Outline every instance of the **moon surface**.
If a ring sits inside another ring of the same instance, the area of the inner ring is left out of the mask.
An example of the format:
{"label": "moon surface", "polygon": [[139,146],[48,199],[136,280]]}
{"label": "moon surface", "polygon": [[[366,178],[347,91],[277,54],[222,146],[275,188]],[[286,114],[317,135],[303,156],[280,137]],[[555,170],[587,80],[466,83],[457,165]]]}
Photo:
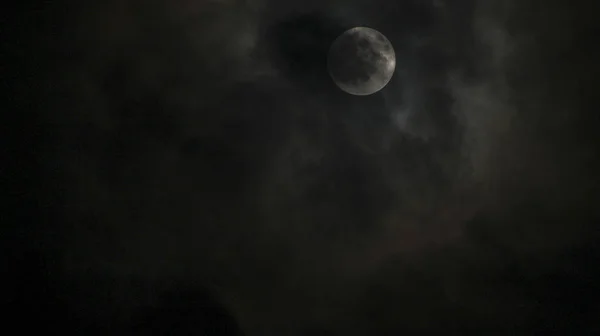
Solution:
{"label": "moon surface", "polygon": [[383,34],[374,29],[366,27],[355,27],[344,32],[331,45],[328,55],[328,67],[331,78],[340,89],[350,94],[362,96],[377,92],[387,85],[394,73],[396,62],[395,52],[391,43]]}

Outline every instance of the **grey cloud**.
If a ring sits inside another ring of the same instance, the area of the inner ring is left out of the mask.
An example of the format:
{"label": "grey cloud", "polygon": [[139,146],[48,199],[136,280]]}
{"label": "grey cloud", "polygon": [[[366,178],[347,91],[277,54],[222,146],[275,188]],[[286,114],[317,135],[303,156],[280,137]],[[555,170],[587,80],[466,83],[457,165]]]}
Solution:
{"label": "grey cloud", "polygon": [[[160,300],[160,292],[206,288],[224,304],[248,335],[304,335],[310,330],[352,335],[377,335],[430,332],[530,332],[549,320],[543,313],[560,315],[564,308],[551,306],[548,294],[558,287],[543,275],[559,273],[569,262],[571,249],[584,248],[597,180],[593,168],[595,145],[577,129],[593,118],[583,114],[585,100],[575,88],[560,88],[578,75],[549,74],[562,65],[565,73],[583,70],[569,60],[545,60],[546,53],[566,52],[569,47],[547,46],[556,32],[543,17],[529,20],[527,4],[474,1],[222,1],[85,2],[76,6],[58,49],[64,52],[49,72],[43,119],[51,130],[45,149],[45,175],[60,181],[49,188],[49,195],[61,193],[61,205],[45,200],[56,207],[60,240],[48,258],[56,258],[58,279],[80,285],[64,299],[73,307],[85,306],[83,295],[102,277],[117,297],[113,303],[95,299],[82,314],[91,319],[97,312],[121,308],[124,321]],[[395,76],[381,94],[360,98],[348,96],[334,86],[324,70],[323,57],[331,40],[349,25],[373,26],[390,38],[398,56]],[[547,5],[546,15],[559,18],[561,5]],[[565,310],[576,305],[576,299],[565,299]],[[543,309],[535,304],[540,296],[549,307]],[[586,274],[589,264],[583,261],[577,268]],[[563,34],[576,35],[577,31],[564,27]]]}

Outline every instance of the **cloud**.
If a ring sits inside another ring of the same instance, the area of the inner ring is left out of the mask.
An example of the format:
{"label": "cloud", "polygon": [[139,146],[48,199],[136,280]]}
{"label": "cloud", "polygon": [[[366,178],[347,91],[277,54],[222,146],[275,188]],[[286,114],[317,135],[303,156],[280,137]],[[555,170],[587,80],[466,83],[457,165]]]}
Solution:
{"label": "cloud", "polygon": [[[78,307],[100,278],[120,299],[124,321],[167,292],[208,289],[229,309],[248,334],[303,334],[299,326],[360,335],[392,331],[411,333],[440,330],[507,330],[538,323],[525,319],[537,310],[535,300],[551,292],[555,283],[532,295],[530,291],[544,274],[559,272],[552,264],[563,252],[580,245],[585,231],[593,187],[592,153],[595,147],[577,138],[578,97],[575,89],[558,89],[570,76],[555,78],[547,70],[566,63],[541,61],[545,23],[536,21],[531,29],[524,8],[502,2],[346,1],[273,2],[267,1],[155,1],[87,2],[73,7],[73,20],[67,21],[57,63],[48,72],[43,119],[52,131],[44,151],[45,177],[59,181],[48,187],[61,239],[47,258],[57,259],[57,283],[80,288],[66,295],[67,306]],[[393,42],[398,59],[395,76],[381,94],[359,98],[344,94],[330,81],[324,60],[330,43],[347,26],[368,25],[384,33]],[[98,299],[87,306],[86,318],[117,307]],[[136,299],[125,293],[142,285],[151,288]],[[557,4],[546,13],[560,16]],[[522,284],[510,272],[526,278]],[[61,194],[60,205],[52,196]]]}

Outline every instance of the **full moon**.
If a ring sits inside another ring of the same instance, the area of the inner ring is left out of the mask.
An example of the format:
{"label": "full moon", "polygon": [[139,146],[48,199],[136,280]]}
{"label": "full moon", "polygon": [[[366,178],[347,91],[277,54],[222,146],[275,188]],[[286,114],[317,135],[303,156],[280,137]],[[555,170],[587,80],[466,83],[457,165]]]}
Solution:
{"label": "full moon", "polygon": [[395,52],[389,40],[381,33],[374,29],[366,27],[355,27],[344,32],[331,45],[328,55],[328,67],[331,78],[340,89],[350,94],[363,96],[372,94],[379,91],[388,84],[394,72],[396,63]]}

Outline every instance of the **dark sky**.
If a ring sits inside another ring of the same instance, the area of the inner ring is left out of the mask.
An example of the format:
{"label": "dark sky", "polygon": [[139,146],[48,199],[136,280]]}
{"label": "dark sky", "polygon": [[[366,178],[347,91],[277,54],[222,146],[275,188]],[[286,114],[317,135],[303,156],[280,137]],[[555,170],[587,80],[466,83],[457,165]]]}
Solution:
{"label": "dark sky", "polygon": [[[82,0],[23,2],[21,13],[3,17],[8,66],[3,66],[3,86],[9,102],[3,133],[9,137],[3,174],[12,197],[4,214],[11,224],[2,244],[9,262],[7,300],[21,330],[33,327],[69,335],[533,335],[590,335],[600,333],[600,262],[598,126],[598,83],[597,12],[583,1],[483,0],[303,0]],[[326,58],[329,45],[344,29],[365,25],[381,31],[393,43],[398,61],[393,79],[382,91],[370,96],[351,96],[338,89],[327,75]]]}

